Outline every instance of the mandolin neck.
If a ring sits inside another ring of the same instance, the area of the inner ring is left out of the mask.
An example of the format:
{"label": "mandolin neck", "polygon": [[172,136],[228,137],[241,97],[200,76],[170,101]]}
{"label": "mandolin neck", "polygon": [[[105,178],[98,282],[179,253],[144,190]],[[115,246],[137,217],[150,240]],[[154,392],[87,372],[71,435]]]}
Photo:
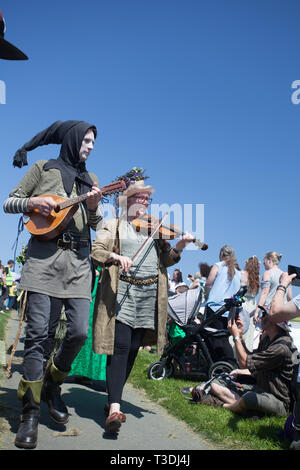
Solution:
{"label": "mandolin neck", "polygon": [[59,204],[59,210],[61,210],[74,205],[82,202],[87,199],[87,193],[80,196],[74,197],[67,200]]}
{"label": "mandolin neck", "polygon": [[[100,188],[103,196],[115,193],[123,190],[127,187],[123,181],[118,181],[113,183],[112,183]],[[68,199],[63,202],[60,203],[54,211],[58,212],[63,209],[67,208],[80,203],[87,199],[87,194],[89,193],[86,193],[79,196]]]}

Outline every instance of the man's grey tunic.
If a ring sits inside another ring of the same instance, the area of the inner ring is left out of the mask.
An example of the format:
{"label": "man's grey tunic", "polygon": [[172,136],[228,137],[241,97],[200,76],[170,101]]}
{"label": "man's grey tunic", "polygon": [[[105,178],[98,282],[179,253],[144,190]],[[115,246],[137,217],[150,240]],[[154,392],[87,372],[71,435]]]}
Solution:
{"label": "man's grey tunic", "polygon": [[[22,272],[20,287],[25,290],[41,293],[60,298],[82,298],[91,299],[91,279],[92,273],[89,255],[89,247],[85,247],[78,250],[74,250],[58,248],[56,240],[40,241],[34,235],[29,241],[26,260]],[[43,167],[47,160],[39,160],[30,168],[21,181],[10,193],[9,197],[27,198],[44,195],[55,195],[66,197],[60,171],[54,168],[44,172]],[[66,230],[74,235],[89,239],[89,226],[95,231],[103,218],[100,208],[96,211],[89,211],[84,204],[80,204]],[[77,197],[75,183],[70,197]],[[92,180],[98,183],[98,179],[94,174],[90,173]]]}

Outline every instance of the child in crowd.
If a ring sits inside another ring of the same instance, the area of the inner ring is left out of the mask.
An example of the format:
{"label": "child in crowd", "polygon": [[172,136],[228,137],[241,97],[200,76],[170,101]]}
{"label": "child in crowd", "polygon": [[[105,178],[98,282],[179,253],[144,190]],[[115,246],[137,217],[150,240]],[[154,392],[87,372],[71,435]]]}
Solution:
{"label": "child in crowd", "polygon": [[12,286],[9,287],[9,291],[8,304],[7,303],[8,310],[12,310],[14,308],[16,300],[17,290],[17,285],[15,280],[12,285]]}

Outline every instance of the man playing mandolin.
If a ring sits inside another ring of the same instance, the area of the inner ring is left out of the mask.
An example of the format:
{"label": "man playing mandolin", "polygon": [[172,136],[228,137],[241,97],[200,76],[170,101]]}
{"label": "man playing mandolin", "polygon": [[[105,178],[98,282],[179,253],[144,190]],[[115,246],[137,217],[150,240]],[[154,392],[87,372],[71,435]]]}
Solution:
{"label": "man playing mandolin", "polygon": [[93,348],[96,354],[108,354],[106,375],[108,392],[108,402],[105,407],[107,432],[116,432],[127,419],[120,409],[123,388],[133,366],[138,350],[142,343],[146,345],[157,343],[157,349],[160,354],[164,346],[167,317],[167,267],[176,264],[180,259],[181,251],[195,239],[186,232],[172,249],[166,241],[153,236],[136,231],[133,220],[144,215],[151,201],[151,195],[154,191],[152,187],[139,180],[131,183],[119,198],[119,206],[124,209],[119,218],[109,219],[97,234],[97,238],[93,245],[91,255],[95,264],[104,269],[95,303],[94,315]]}
{"label": "man playing mandolin", "polygon": [[[22,272],[20,286],[27,294],[27,304],[26,308],[27,324],[24,351],[23,374],[18,387],[18,396],[23,406],[21,420],[15,442],[16,446],[24,448],[34,448],[37,443],[37,435],[41,398],[48,403],[50,415],[56,422],[64,424],[68,421],[68,411],[60,396],[60,385],[71,369],[71,364],[87,338],[92,276],[90,253],[90,228],[96,230],[102,219],[102,212],[98,204],[102,196],[97,177],[86,170],[85,163],[94,146],[97,131],[95,126],[82,121],[57,121],[48,128],[38,134],[17,151],[14,160],[14,165],[21,167],[27,164],[27,152],[42,145],[53,144],[61,144],[59,158],[50,160],[39,160],[30,168],[21,181],[13,190],[4,204],[5,213],[13,213],[38,214],[44,223],[50,225],[58,205],[55,198],[59,196],[67,199],[82,195],[85,201],[77,205],[74,213],[67,225],[62,224],[62,232],[58,235],[54,234],[54,238],[48,232],[48,240],[32,235],[28,244],[26,259]],[[47,338],[49,321],[51,310],[51,301],[53,297],[61,299],[67,318],[67,333],[51,364],[49,364],[43,379],[43,344]]]}

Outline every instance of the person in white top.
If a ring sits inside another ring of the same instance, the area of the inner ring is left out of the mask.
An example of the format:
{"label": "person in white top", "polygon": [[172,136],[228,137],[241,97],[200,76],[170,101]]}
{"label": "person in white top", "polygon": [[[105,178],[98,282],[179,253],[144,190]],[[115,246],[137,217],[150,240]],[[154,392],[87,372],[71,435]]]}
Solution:
{"label": "person in white top", "polygon": [[172,281],[169,282],[169,291],[173,293],[176,293],[176,289],[177,285],[183,282],[182,273],[180,270],[181,269],[175,269],[173,272],[173,277]]}
{"label": "person in white top", "polygon": [[[263,264],[264,262],[265,271],[262,278],[261,285],[262,289],[258,301],[258,305],[265,306],[263,305],[269,306],[271,303],[276,291],[276,289],[279,283],[279,278],[283,272],[278,266],[283,255],[277,253],[274,251],[265,254]],[[288,288],[285,296],[288,300],[292,300],[292,295],[291,288]],[[257,306],[255,314],[255,320],[258,320],[259,309]]]}
{"label": "person in white top", "polygon": [[[224,299],[232,296],[239,290],[241,281],[241,275],[240,271],[236,269],[237,263],[234,250],[230,245],[224,245],[220,250],[219,258],[220,262],[215,263],[212,267],[208,276],[205,289],[206,293],[208,296],[206,304],[206,314],[207,318],[214,316],[217,310],[224,305]],[[219,336],[221,337],[213,337],[209,339],[214,352],[213,360],[230,359],[234,359],[234,353],[227,337]],[[221,317],[216,317],[209,326],[218,329],[227,329],[228,313],[224,313]]]}
{"label": "person in white top", "polygon": [[[253,342],[253,347],[256,348],[258,344],[261,333],[261,329],[259,325],[259,312],[260,310],[258,306],[270,306],[273,298],[275,294],[277,286],[279,285],[279,278],[283,272],[278,266],[283,255],[273,251],[265,254],[263,262],[264,263],[265,271],[262,277],[261,284],[261,292],[258,300],[257,305],[254,316],[254,322],[256,326],[256,331],[254,335]],[[285,294],[285,301],[291,300],[292,296],[291,288],[288,288]]]}

